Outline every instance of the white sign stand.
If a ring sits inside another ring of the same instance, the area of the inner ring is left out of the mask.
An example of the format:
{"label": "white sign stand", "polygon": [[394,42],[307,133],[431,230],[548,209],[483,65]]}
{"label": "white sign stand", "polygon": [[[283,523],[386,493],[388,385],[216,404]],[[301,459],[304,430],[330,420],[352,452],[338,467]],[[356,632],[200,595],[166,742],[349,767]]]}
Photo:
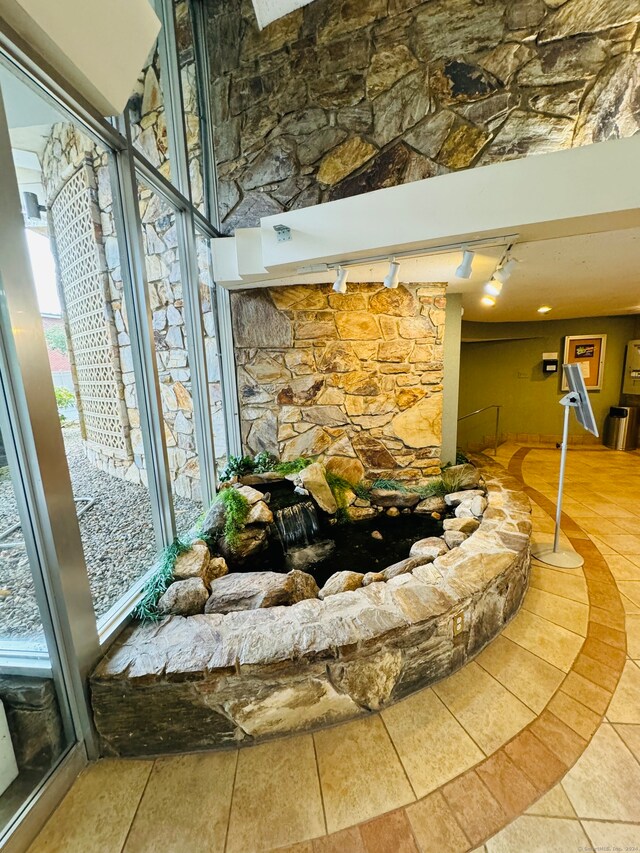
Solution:
{"label": "white sign stand", "polygon": [[571,390],[559,402],[564,408],[564,418],[559,481],[554,539],[553,544],[533,544],[532,554],[535,558],[548,565],[567,569],[583,567],[584,560],[573,548],[561,548],[559,543],[560,539],[563,496],[570,414],[570,410],[574,409],[578,421],[583,427],[598,437],[598,432],[588,396],[581,368],[578,364],[564,364],[563,368]]}

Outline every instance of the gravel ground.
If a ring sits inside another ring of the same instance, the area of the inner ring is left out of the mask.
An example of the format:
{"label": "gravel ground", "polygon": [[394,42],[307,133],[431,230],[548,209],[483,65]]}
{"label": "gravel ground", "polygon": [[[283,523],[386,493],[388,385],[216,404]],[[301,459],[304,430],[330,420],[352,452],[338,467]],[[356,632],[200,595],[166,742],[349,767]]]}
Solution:
{"label": "gravel ground", "polygon": [[[155,555],[155,547],[149,496],[145,488],[110,476],[88,464],[83,450],[78,427],[66,427],[63,432],[75,498],[92,496],[96,503],[80,517],[80,526],[94,607],[98,617],[102,616],[135,581],[152,565]],[[43,634],[29,565],[24,549],[4,549],[0,550],[0,638],[14,637],[36,639]],[[0,533],[18,521],[17,507],[8,471],[0,470]],[[196,502],[182,498],[174,498],[174,505],[178,530],[187,530],[202,512],[202,507]],[[9,541],[22,538],[19,530]]]}

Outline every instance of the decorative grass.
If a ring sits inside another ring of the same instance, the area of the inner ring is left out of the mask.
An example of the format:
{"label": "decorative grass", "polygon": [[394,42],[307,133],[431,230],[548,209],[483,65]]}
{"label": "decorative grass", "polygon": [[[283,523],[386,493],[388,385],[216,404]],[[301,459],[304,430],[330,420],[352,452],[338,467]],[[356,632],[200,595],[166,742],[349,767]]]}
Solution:
{"label": "decorative grass", "polygon": [[303,457],[299,457],[293,460],[276,464],[274,470],[278,473],[284,476],[289,474],[296,473],[307,467],[315,461],[314,458]]}
{"label": "decorative grass", "polygon": [[391,479],[378,479],[372,483],[371,489],[378,489],[392,491],[406,492],[410,491],[404,483],[400,481]]}
{"label": "decorative grass", "polygon": [[165,548],[160,557],[156,570],[146,583],[143,589],[143,597],[134,610],[134,616],[143,621],[157,621],[161,615],[158,611],[157,606],[159,600],[167,589],[171,582],[176,561],[180,555],[187,552],[191,546],[191,542],[186,542],[178,537],[170,545]]}
{"label": "decorative grass", "polygon": [[348,510],[348,503],[346,497],[347,492],[354,491],[352,484],[346,479],[332,472],[326,472],[326,480],[336,501],[338,509],[336,515],[338,523],[346,523],[350,521]]}
{"label": "decorative grass", "polygon": [[224,537],[229,548],[233,550],[237,545],[240,532],[243,528],[250,510],[250,505],[248,501],[237,489],[231,488],[225,488],[219,492],[215,500],[224,503],[225,510]]}

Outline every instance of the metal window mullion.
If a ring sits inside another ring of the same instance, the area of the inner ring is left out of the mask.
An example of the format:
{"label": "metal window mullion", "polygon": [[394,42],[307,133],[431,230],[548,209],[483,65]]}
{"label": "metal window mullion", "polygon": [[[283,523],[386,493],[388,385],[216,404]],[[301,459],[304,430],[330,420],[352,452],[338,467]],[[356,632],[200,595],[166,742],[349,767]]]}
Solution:
{"label": "metal window mullion", "polygon": [[208,379],[202,315],[199,294],[199,276],[194,224],[190,212],[177,212],[177,225],[178,243],[183,287],[184,315],[191,383],[191,390],[194,408],[194,417],[202,496],[204,505],[208,506],[214,498],[216,491],[216,465]]}
{"label": "metal window mullion", "polygon": [[231,315],[230,295],[229,291],[216,285],[215,289],[217,312],[219,345],[221,364],[222,396],[227,439],[227,454],[242,455],[242,444],[240,424],[238,386],[237,379]]}
{"label": "metal window mullion", "polygon": [[[118,189],[118,203],[114,207],[122,273],[124,297],[128,315],[133,367],[151,506],[155,536],[159,549],[174,541],[176,530],[158,373],[156,361],[143,240],[138,200],[138,189],[133,159],[128,151],[120,151],[110,162],[114,184]],[[128,122],[126,118],[122,121],[129,135]]]}

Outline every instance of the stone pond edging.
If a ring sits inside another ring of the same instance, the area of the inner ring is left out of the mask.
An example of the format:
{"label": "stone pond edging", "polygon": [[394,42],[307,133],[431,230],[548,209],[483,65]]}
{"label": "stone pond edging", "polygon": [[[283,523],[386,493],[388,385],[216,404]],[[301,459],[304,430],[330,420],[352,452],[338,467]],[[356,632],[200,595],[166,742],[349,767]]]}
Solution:
{"label": "stone pond edging", "polygon": [[[322,727],[377,710],[452,673],[481,651],[519,610],[529,581],[531,520],[529,501],[516,480],[485,457],[481,463],[489,502],[479,528],[458,547],[407,574],[323,599],[308,599],[291,606],[187,617],[172,616],[159,623],[129,627],[100,663],[90,678],[94,719],[104,755],[147,755],[251,743],[269,737]],[[453,630],[457,615],[464,614],[460,630]]]}

